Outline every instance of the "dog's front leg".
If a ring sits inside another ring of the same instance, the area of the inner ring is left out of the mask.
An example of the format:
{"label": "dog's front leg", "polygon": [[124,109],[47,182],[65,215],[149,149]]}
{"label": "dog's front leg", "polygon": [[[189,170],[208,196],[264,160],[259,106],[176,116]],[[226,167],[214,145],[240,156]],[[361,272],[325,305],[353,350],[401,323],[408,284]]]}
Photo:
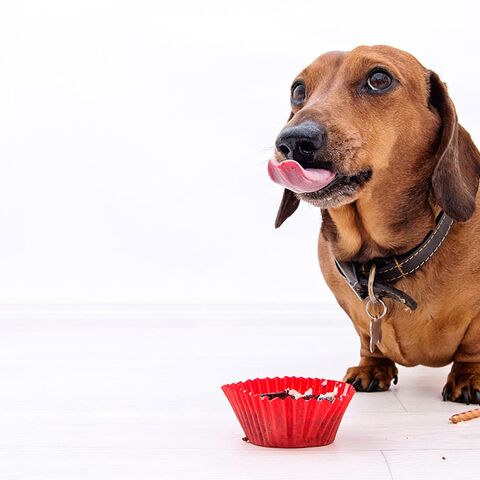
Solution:
{"label": "dog's front leg", "polygon": [[453,365],[447,379],[447,382],[443,389],[442,395],[444,402],[448,400],[467,404],[472,403],[480,404],[480,319],[476,319],[471,322],[461,343],[455,354]]}
{"label": "dog's front leg", "polygon": [[386,357],[376,348],[374,354],[369,351],[369,337],[360,333],[361,347],[361,358],[358,366],[350,367],[344,377],[343,381],[352,384],[356,391],[367,392],[375,392],[388,390],[392,381],[396,384],[398,380],[398,371],[394,362]]}

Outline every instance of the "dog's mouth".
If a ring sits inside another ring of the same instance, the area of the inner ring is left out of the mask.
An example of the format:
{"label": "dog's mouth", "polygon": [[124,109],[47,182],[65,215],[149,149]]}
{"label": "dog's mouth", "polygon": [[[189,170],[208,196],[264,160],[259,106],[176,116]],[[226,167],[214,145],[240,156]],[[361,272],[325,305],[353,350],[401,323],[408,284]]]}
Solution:
{"label": "dog's mouth", "polygon": [[[324,208],[326,202],[330,207],[333,200],[337,200],[344,199],[351,196],[359,190],[361,186],[367,182],[372,176],[372,170],[368,169],[362,170],[352,175],[348,175],[335,171],[332,164],[329,162],[316,161],[308,164],[308,168],[304,168],[300,163],[294,160],[287,160],[280,162],[274,157],[268,162],[268,172],[271,179],[275,182],[296,193],[299,198]],[[337,205],[338,201],[333,202]]]}
{"label": "dog's mouth", "polygon": [[298,162],[294,160],[287,160],[280,162],[275,158],[271,158],[268,164],[268,172],[270,177],[273,181],[298,194],[303,193],[311,193],[322,189],[333,182],[337,176],[335,172],[323,165],[312,165],[313,168],[305,168]]}
{"label": "dog's mouth", "polygon": [[353,201],[363,185],[368,182],[372,176],[372,169],[364,169],[353,175],[337,175],[333,181],[323,188],[314,192],[296,193],[297,197],[314,205],[321,208],[327,208],[336,207]]}

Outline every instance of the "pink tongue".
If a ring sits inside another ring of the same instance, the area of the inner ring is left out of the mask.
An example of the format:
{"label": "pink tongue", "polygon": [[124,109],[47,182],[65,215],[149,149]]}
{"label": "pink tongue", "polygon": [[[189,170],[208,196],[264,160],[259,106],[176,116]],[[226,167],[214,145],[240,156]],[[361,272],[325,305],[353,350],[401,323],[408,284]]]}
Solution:
{"label": "pink tongue", "polygon": [[268,172],[271,179],[275,182],[296,193],[300,193],[313,192],[321,189],[333,181],[336,174],[328,170],[320,169],[304,169],[298,162],[291,160],[287,160],[279,163],[275,158],[271,158],[268,164]]}

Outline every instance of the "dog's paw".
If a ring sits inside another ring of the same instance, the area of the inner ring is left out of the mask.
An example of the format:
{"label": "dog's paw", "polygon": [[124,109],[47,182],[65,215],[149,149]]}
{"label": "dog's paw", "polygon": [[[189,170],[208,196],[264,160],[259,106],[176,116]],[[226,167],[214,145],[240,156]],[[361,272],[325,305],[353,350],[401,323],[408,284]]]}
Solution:
{"label": "dog's paw", "polygon": [[357,392],[376,392],[388,390],[393,379],[393,384],[397,384],[398,378],[398,371],[394,363],[387,359],[383,359],[369,358],[368,361],[362,360],[363,365],[349,368],[343,380],[347,383],[351,383]]}
{"label": "dog's paw", "polygon": [[472,403],[476,404],[480,404],[480,364],[454,363],[451,371],[447,378],[447,382],[443,389],[442,393],[443,401],[451,401],[468,404]]}

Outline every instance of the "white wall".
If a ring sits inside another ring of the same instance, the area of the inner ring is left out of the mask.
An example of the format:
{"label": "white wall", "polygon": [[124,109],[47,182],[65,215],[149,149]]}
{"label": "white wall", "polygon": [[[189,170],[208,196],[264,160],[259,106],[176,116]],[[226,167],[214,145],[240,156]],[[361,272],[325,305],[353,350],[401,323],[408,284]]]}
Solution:
{"label": "white wall", "polygon": [[385,43],[408,50],[447,81],[464,126],[480,141],[480,84],[478,10],[476,2],[409,2],[241,1],[161,2],[100,0],[23,2],[2,0],[0,12],[0,302],[307,302],[334,301],[321,279],[316,262],[316,239],[320,221],[318,211],[305,205],[277,232],[272,227],[281,190],[266,177],[266,162],[275,137],[288,116],[290,80],[308,63],[324,51],[350,49],[359,44]]}

